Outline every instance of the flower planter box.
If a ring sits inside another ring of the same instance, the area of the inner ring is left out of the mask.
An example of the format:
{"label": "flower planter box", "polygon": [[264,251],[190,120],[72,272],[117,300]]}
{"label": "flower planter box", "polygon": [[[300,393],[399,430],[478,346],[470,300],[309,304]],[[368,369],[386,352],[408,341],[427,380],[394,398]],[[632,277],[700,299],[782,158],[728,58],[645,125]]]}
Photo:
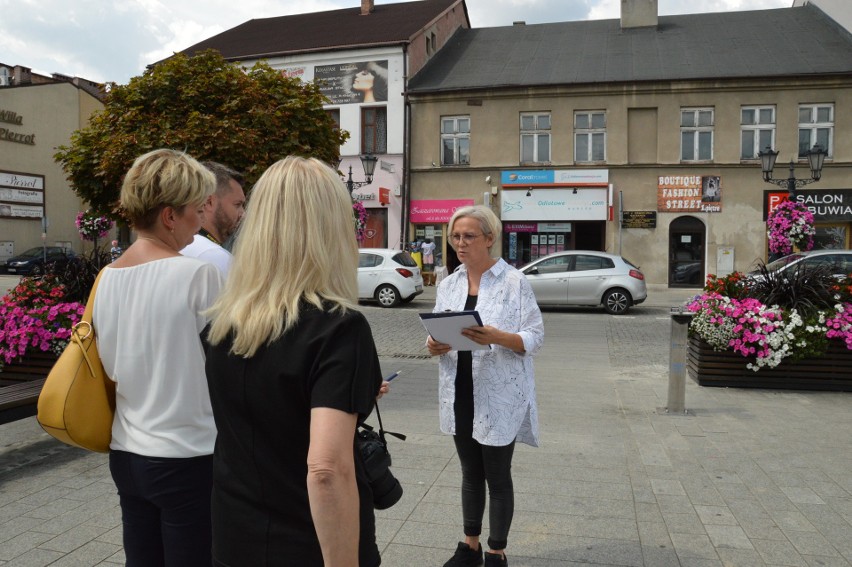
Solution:
{"label": "flower planter box", "polygon": [[763,368],[755,372],[745,367],[749,360],[732,351],[715,351],[711,345],[696,337],[690,337],[687,349],[687,367],[689,376],[701,386],[742,387],[759,388],[814,390],[852,391],[852,352],[840,341],[830,341],[828,352],[824,356],[805,359],[797,362],[783,362],[775,368]]}

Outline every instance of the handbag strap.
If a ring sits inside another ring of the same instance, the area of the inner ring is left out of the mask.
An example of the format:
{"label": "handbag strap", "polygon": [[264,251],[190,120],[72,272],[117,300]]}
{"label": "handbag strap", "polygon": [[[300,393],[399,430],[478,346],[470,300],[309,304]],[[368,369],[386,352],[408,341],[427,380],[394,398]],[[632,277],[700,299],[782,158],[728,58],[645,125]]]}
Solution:
{"label": "handbag strap", "polygon": [[406,440],[407,436],[403,434],[384,430],[379,409],[378,402],[377,400],[375,407],[377,418],[379,425],[379,435],[382,442],[386,443],[385,434],[393,436],[401,440]]}
{"label": "handbag strap", "polygon": [[91,326],[93,319],[93,313],[95,294],[97,288],[102,275],[106,271],[103,267],[98,274],[95,279],[88,298],[84,312],[81,318],[80,322],[88,322]]}
{"label": "handbag strap", "polygon": [[[89,295],[85,309],[80,321],[72,326],[71,340],[78,345],[89,368],[91,375],[96,375],[95,369],[88,355],[87,350],[82,341],[94,336],[93,317],[93,311],[96,288],[103,273],[105,273],[103,268],[96,277]],[[81,326],[87,329],[84,335],[82,335]]]}

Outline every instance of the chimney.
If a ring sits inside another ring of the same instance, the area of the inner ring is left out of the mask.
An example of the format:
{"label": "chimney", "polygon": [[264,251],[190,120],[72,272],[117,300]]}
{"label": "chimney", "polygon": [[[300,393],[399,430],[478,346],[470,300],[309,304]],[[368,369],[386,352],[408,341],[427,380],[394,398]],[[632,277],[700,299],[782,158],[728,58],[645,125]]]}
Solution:
{"label": "chimney", "polygon": [[374,9],[374,0],[361,0],[361,15],[369,15]]}
{"label": "chimney", "polygon": [[621,29],[639,28],[646,27],[656,27],[658,24],[658,0],[621,0]]}
{"label": "chimney", "polygon": [[13,73],[14,84],[19,85],[32,84],[32,76],[30,68],[19,65],[15,65]]}

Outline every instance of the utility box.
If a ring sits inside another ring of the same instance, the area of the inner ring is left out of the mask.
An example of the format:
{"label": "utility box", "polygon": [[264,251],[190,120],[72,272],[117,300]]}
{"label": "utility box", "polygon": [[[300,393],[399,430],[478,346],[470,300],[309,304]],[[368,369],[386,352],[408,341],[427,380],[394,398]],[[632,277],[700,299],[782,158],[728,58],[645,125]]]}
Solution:
{"label": "utility box", "polygon": [[717,248],[716,269],[716,275],[723,276],[732,273],[734,270],[734,246],[720,246]]}
{"label": "utility box", "polygon": [[14,254],[14,241],[0,241],[0,261],[4,261],[13,256]]}

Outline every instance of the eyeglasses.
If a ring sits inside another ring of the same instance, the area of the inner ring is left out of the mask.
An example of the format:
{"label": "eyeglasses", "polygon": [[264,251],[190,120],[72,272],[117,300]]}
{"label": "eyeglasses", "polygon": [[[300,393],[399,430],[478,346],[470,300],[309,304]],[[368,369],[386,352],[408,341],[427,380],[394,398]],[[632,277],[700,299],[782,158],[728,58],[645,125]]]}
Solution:
{"label": "eyeglasses", "polygon": [[454,233],[450,234],[450,238],[454,243],[458,243],[463,240],[465,244],[469,244],[473,242],[477,238],[480,236],[483,236],[483,233],[475,234],[465,233],[467,234],[460,234]]}

